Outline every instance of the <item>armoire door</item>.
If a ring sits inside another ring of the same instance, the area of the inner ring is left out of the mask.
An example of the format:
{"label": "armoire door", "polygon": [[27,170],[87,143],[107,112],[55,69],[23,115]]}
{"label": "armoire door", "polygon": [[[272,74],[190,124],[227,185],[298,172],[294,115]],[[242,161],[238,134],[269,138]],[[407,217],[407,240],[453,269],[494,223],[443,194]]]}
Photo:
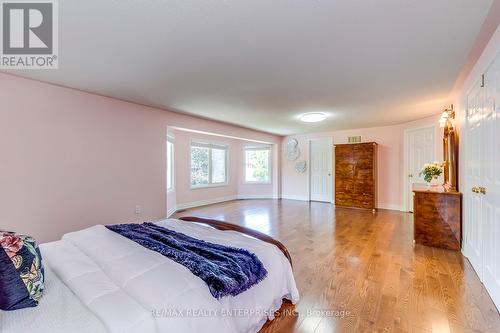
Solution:
{"label": "armoire door", "polygon": [[375,207],[374,198],[375,194],[374,189],[375,182],[374,177],[374,144],[359,144],[354,146],[353,147],[353,157],[354,161],[353,178],[353,194],[354,196],[353,201],[356,207],[371,209]]}
{"label": "armoire door", "polygon": [[353,147],[350,145],[339,145],[335,147],[335,204],[341,206],[347,206],[351,204],[353,197],[353,191],[354,187],[353,178],[354,173]]}

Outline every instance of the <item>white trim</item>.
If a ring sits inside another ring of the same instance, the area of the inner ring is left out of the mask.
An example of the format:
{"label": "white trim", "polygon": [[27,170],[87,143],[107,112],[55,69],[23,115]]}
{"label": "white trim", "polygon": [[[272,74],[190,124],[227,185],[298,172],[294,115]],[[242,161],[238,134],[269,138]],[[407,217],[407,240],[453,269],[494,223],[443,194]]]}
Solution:
{"label": "white trim", "polygon": [[280,198],[276,195],[268,194],[260,194],[246,195],[242,194],[244,195],[237,195],[237,199],[240,200],[244,200],[261,199],[278,199]]}
{"label": "white trim", "polygon": [[308,153],[309,151],[308,157],[307,166],[306,164],[308,175],[308,201],[311,201],[312,193],[312,184],[311,186],[312,180],[311,162],[312,158],[312,140],[314,139],[309,139],[307,143],[308,147]]}
{"label": "white trim", "polygon": [[393,210],[396,211],[404,211],[404,209],[402,206],[394,204],[383,203],[379,203],[378,205],[377,203],[377,209]]}
{"label": "white trim", "polygon": [[229,185],[229,183],[227,182],[223,183],[215,183],[209,184],[195,185],[191,185],[190,190],[204,189],[208,188],[225,187]]}
{"label": "white trim", "polygon": [[172,215],[176,213],[177,209],[177,207],[173,207],[173,208],[167,210],[167,218],[170,218]]}
{"label": "white trim", "polygon": [[192,208],[218,203],[235,200],[237,199],[237,195],[231,195],[233,196],[228,196],[198,201],[185,203],[177,204],[177,210]]}
{"label": "white trim", "polygon": [[283,194],[282,199],[289,200],[305,201],[309,201],[309,198],[307,196],[295,195],[284,195]]}
{"label": "white trim", "polygon": [[244,141],[251,142],[266,144],[273,145],[278,143],[276,142],[265,141],[253,139],[222,134],[213,132],[204,131],[191,129],[175,126],[171,126],[171,128],[175,130],[187,132],[213,136],[217,137],[233,139]]}
{"label": "white trim", "polygon": [[273,183],[270,181],[266,182],[250,181],[244,181],[243,184],[246,185],[270,185]]}
{"label": "white trim", "polygon": [[433,148],[434,154],[434,159],[436,159],[436,125],[426,125],[417,127],[404,129],[403,158],[403,170],[402,174],[403,188],[403,200],[402,211],[408,212],[408,199],[407,192],[409,191],[408,186],[408,176],[407,176],[409,153],[409,146],[408,134],[413,131],[415,131],[432,128],[434,131],[434,150]]}
{"label": "white trim", "polygon": [[[172,137],[167,137],[167,145],[166,149],[167,155],[167,184],[166,189],[167,187],[167,193],[169,193],[175,191],[175,145],[173,139],[170,138]],[[170,143],[172,148],[171,147],[172,152],[171,157],[171,167],[169,171],[168,159],[169,161],[168,146]],[[169,189],[168,185],[168,182],[169,172],[171,172],[171,186]]]}

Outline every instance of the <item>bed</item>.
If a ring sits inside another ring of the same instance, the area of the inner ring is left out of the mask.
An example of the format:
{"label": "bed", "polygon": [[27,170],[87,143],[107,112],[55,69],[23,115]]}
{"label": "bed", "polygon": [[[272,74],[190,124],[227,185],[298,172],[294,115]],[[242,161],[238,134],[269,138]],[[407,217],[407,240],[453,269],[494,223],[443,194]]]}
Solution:
{"label": "bed", "polygon": [[284,298],[296,304],[299,297],[292,271],[291,259],[285,247],[268,236],[224,222],[189,217],[182,220],[170,219],[154,222],[160,226],[205,241],[245,249],[256,254],[269,273],[262,281],[235,297],[229,296],[218,299],[211,295],[205,283],[183,266],[167,258],[109,230],[102,224],[64,235],[61,240],[40,245],[46,274],[46,289],[38,307],[9,312],[0,312],[0,327],[2,332],[96,332],[176,332],[183,333],[206,332],[258,332],[266,321],[274,319],[274,312],[281,307]]}

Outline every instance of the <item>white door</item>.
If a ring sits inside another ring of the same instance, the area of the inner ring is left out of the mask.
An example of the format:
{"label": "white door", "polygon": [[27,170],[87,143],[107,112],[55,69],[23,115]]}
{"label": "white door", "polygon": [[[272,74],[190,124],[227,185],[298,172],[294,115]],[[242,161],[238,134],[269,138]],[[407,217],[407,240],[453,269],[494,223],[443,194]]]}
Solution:
{"label": "white door", "polygon": [[500,55],[485,74],[483,87],[478,83],[471,91],[468,96],[468,106],[466,118],[466,146],[466,186],[464,190],[465,194],[464,248],[467,256],[496,305],[500,310],[500,169]]}
{"label": "white door", "polygon": [[414,183],[426,183],[419,174],[424,164],[435,161],[435,126],[406,130],[405,134],[406,136],[406,157],[406,205],[407,211],[413,211],[413,195],[412,188]]}
{"label": "white door", "polygon": [[310,141],[310,200],[314,201],[333,202],[332,193],[333,182],[332,175],[332,158],[333,142],[331,138],[326,138],[324,139],[319,139]]}
{"label": "white door", "polygon": [[483,139],[482,148],[483,180],[481,185],[481,192],[483,203],[483,216],[482,218],[484,239],[483,244],[483,281],[486,288],[490,293],[498,308],[500,308],[500,58],[499,56],[492,66],[485,74],[485,87],[481,89],[485,91],[485,96],[483,110]]}
{"label": "white door", "polygon": [[467,122],[466,153],[466,185],[463,190],[464,194],[465,217],[464,232],[466,236],[464,240],[469,260],[474,267],[480,277],[482,276],[482,241],[483,233],[481,221],[482,219],[482,197],[480,193],[473,192],[472,188],[477,188],[482,181],[482,165],[481,161],[482,151],[482,130],[483,128],[482,115],[484,101],[483,90],[478,83],[471,91],[468,96],[468,108],[466,118]]}

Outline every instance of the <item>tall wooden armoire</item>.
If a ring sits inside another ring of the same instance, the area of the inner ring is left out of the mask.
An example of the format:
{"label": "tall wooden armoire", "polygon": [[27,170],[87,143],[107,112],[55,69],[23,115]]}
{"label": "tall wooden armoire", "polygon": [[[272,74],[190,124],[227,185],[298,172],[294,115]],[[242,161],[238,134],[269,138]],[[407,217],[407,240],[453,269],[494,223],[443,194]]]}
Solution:
{"label": "tall wooden armoire", "polygon": [[377,143],[373,142],[368,143],[348,144],[343,144],[335,145],[335,206],[368,209],[375,211],[376,205],[377,181],[376,182],[377,174],[376,166],[377,156]]}

